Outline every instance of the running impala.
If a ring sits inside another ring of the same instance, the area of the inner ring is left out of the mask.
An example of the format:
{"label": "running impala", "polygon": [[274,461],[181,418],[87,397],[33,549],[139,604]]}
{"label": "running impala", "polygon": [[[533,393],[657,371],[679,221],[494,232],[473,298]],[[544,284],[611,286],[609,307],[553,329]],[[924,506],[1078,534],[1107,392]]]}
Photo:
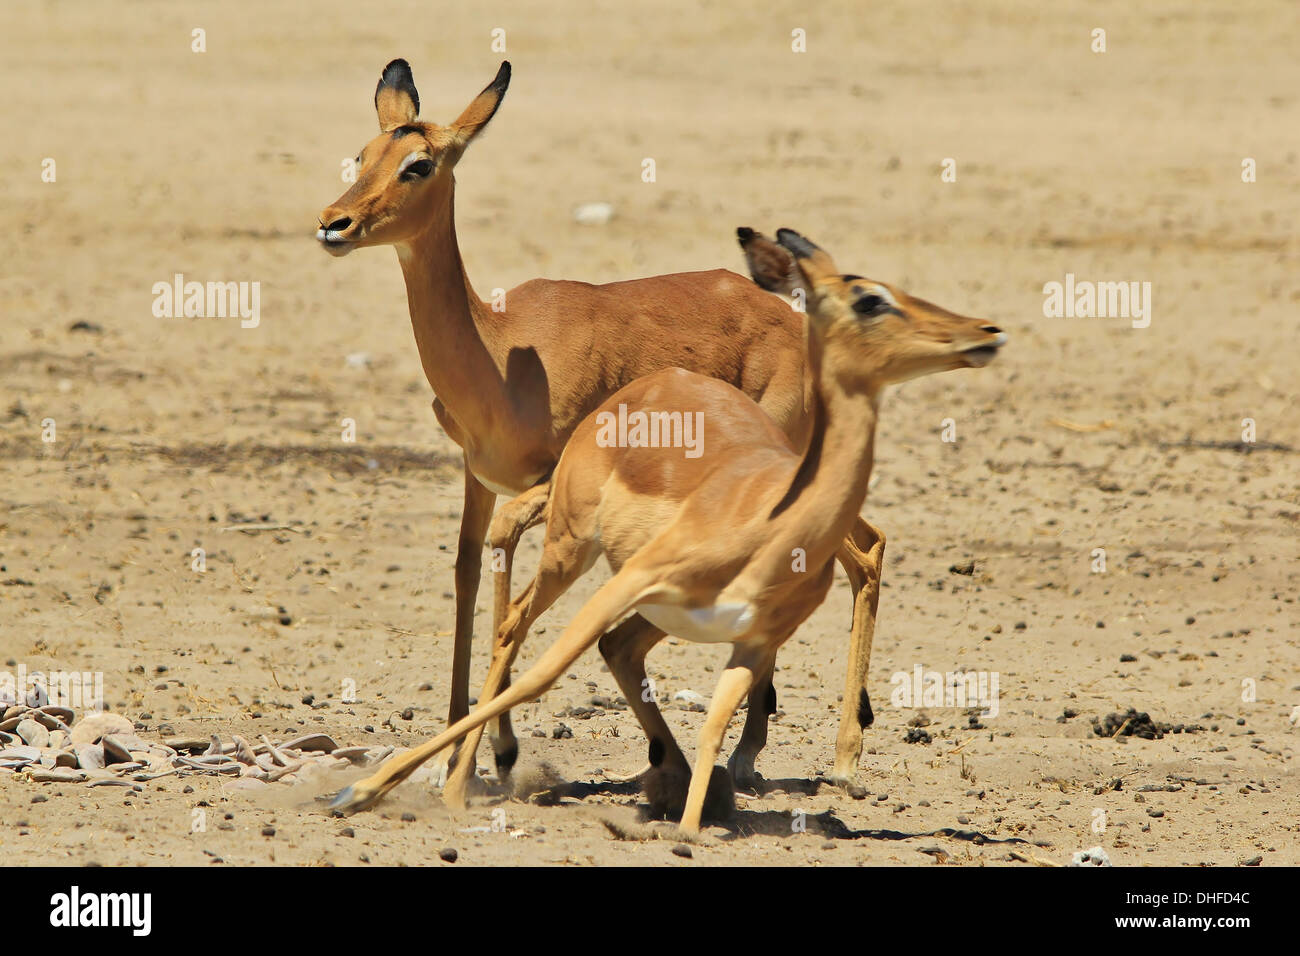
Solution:
{"label": "running impala", "polygon": [[[758,283],[773,291],[808,290],[808,365],[815,385],[811,436],[805,447],[796,447],[753,400],[726,382],[680,369],[664,370],[639,379],[616,393],[577,427],[554,472],[540,572],[508,610],[488,680],[504,675],[527,628],[603,554],[615,575],[585,604],[562,634],[516,682],[427,743],[395,758],[336,796],[334,808],[345,812],[368,807],[428,758],[508,708],[541,695],[589,647],[596,643],[650,740],[651,760],[689,780],[680,827],[688,835],[698,830],[725,728],[747,694],[751,713],[770,679],[778,649],[825,598],[832,580],[833,563],[865,500],[871,473],[879,394],[886,385],[934,372],[987,365],[1007,340],[1001,330],[983,320],[956,315],[883,283],[841,273],[828,254],[792,230],[779,230],[777,243],[743,227],[738,233]],[[657,628],[693,642],[733,644],[732,654],[716,686],[700,735],[693,772],[656,706],[641,693],[645,654],[655,641],[608,630],[629,613],[637,613]],[[706,437],[700,457],[687,457],[675,449],[618,446],[596,440],[600,419],[620,408],[703,416]],[[749,761],[763,741],[747,722],[737,753]]]}

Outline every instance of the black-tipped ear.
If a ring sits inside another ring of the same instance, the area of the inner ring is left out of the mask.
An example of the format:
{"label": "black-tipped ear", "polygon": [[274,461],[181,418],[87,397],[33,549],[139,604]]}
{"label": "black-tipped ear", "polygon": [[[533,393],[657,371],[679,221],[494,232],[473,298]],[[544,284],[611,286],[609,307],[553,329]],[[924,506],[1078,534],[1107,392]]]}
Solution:
{"label": "black-tipped ear", "polygon": [[512,67],[509,61],[502,61],[497,74],[491,82],[485,87],[483,92],[494,91],[499,95],[503,95],[508,87],[510,83],[512,75]]}
{"label": "black-tipped ear", "polygon": [[738,227],[737,237],[744,252],[751,277],[761,289],[790,296],[800,284],[799,271],[791,252],[749,227]]}
{"label": "black-tipped ear", "polygon": [[820,251],[819,247],[794,230],[787,228],[780,228],[777,232],[777,241],[783,246],[799,258],[810,258]]}
{"label": "black-tipped ear", "polygon": [[781,246],[792,254],[799,270],[813,287],[821,282],[837,276],[839,272],[829,254],[817,245],[792,229],[782,228],[777,231],[777,239]]}
{"label": "black-tipped ear", "polygon": [[376,87],[375,102],[381,131],[387,131],[415,121],[419,113],[419,98],[409,64],[403,59],[396,59],[387,64]]}
{"label": "black-tipped ear", "polygon": [[512,75],[512,69],[509,61],[503,61],[495,77],[451,125],[461,145],[465,145],[490,121],[501,104]]}

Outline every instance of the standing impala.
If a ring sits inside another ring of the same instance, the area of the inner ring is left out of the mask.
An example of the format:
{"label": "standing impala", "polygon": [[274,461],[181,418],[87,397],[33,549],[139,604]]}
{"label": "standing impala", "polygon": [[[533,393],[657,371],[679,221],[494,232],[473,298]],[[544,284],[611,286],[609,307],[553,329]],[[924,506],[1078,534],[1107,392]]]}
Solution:
{"label": "standing impala", "polygon": [[[813,430],[806,447],[798,450],[747,395],[722,381],[678,369],[660,370],[623,388],[577,427],[555,471],[540,572],[510,608],[489,680],[508,669],[513,648],[531,623],[604,553],[615,575],[588,601],[556,641],[513,685],[424,745],[396,758],[338,795],[333,806],[345,812],[370,806],[424,760],[509,707],[542,694],[589,646],[600,640],[600,650],[651,741],[650,752],[690,778],[680,827],[687,835],[698,830],[715,761],[728,723],[747,694],[751,710],[772,672],[777,650],[824,599],[832,580],[833,562],[865,499],[872,465],[878,398],[883,386],[925,374],[988,364],[1007,337],[983,320],[956,315],[879,282],[841,273],[826,253],[791,229],[778,231],[779,245],[745,228],[738,232],[757,279],[767,288],[786,291],[796,282],[809,292],[808,362],[815,382]],[[734,648],[710,702],[692,772],[655,704],[640,693],[648,641],[630,641],[605,631],[631,611],[678,637],[699,643],[731,643]],[[673,448],[621,447],[599,439],[603,414],[701,414],[705,423],[702,455],[690,457]],[[759,745],[746,725],[738,753]],[[801,569],[790,560],[797,550],[807,556]]]}
{"label": "standing impala", "polygon": [[[451,125],[418,121],[419,97],[407,62],[394,59],[384,70],[374,97],[381,133],[361,150],[356,183],[319,215],[318,240],[335,257],[365,246],[393,245],[405,277],[410,315],[423,369],[434,392],[433,411],[449,437],[464,450],[464,503],[455,568],[456,613],[449,718],[453,724],[468,712],[470,647],[484,541],[504,552],[504,572],[496,577],[494,633],[498,631],[509,601],[513,552],[522,532],[542,519],[552,471],[577,423],[619,388],[650,372],[676,366],[729,382],[751,397],[801,449],[811,432],[811,380],[806,376],[800,316],[784,303],[728,270],[666,275],[604,285],[535,279],[507,292],[505,312],[495,312],[474,293],[462,264],[455,231],[453,170],[469,143],[492,119],[511,79],[509,63]],[[851,641],[832,780],[852,786],[861,752],[863,730],[873,719],[865,685],[878,601],[884,537],[859,517],[848,525],[839,555],[855,595]],[[481,730],[469,738],[443,792],[448,805],[462,807]],[[517,757],[516,740],[505,713],[493,726],[492,739],[498,771],[506,775]],[[619,628],[627,640],[655,643],[663,633],[637,616]],[[497,494],[520,495],[492,519]],[[750,710],[749,720],[766,723],[769,706]]]}

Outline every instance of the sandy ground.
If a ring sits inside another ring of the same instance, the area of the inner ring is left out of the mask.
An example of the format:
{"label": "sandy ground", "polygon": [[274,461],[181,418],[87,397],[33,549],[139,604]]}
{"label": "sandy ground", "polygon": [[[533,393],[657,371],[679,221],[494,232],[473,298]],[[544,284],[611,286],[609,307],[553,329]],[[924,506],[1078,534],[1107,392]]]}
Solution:
{"label": "sandy ground", "polygon": [[[394,253],[381,249],[330,260],[311,239],[316,213],[342,191],[339,165],[374,134],[374,79],[392,56],[411,60],[427,118],[450,121],[497,69],[489,31],[504,27],[515,79],[499,115],[457,169],[460,245],[479,294],[540,275],[600,281],[718,266],[742,269],[733,227],[798,227],[833,251],[841,265],[1002,325],[1012,342],[992,367],[917,380],[887,394],[868,515],[890,535],[871,682],[878,722],[865,736],[861,801],[815,779],[830,769],[850,610],[843,578],[779,659],[780,710],[758,767],[771,783],[683,859],[663,840],[615,839],[603,821],[637,825],[638,788],[607,781],[642,765],[645,743],[628,709],[567,714],[617,690],[594,651],[540,701],[520,709],[521,778],[549,780],[549,798],[515,799],[487,782],[467,814],[451,817],[427,782],[402,785],[380,809],[342,821],[320,812],[309,787],[241,791],[212,778],[161,779],[134,794],[0,777],[0,856],[7,863],[437,864],[446,846],[465,864],[1054,864],[1099,843],[1117,864],[1297,865],[1300,615],[1296,605],[1300,430],[1292,403],[1300,348],[1297,8],[1290,3],[876,5],[776,3],[764,13],[672,2],[631,19],[622,4],[372,4],[327,3],[25,3],[6,11],[0,58],[9,239],[0,268],[0,665],[103,672],[108,706],[136,720],[142,736],[329,732],[341,743],[413,745],[444,726],[460,474],[456,450],[433,420]],[[997,672],[1001,709],[973,730],[962,708],[892,706],[890,676],[915,669]],[[1137,330],[1124,318],[1044,318],[1042,286],[1065,277],[1152,282],[1152,324]],[[180,272],[188,278],[261,282],[261,320],[155,318],[151,286]],[[724,651],[669,641],[649,659],[660,690],[709,692]],[[1205,728],[1156,740],[1095,737],[1090,720],[1132,706],[1163,722]],[[602,566],[554,608],[522,658],[531,660],[607,574]],[[605,227],[575,224],[575,205],[609,201],[617,216]],[[674,704],[667,715],[690,752],[702,715]],[[483,588],[474,683],[485,673],[489,596]],[[294,532],[222,532],[241,520],[293,524]],[[517,585],[538,558],[537,533],[521,549]],[[927,721],[931,743],[906,743],[909,721]],[[190,832],[199,800],[211,807],[205,832]],[[806,29],[808,53],[790,51],[793,28]],[[1107,30],[1107,53],[1089,50],[1094,27]],[[1242,183],[1242,158],[1256,159],[1258,182]],[[645,156],[657,160],[657,183],[640,181]],[[1256,421],[1257,443],[1242,445],[1242,418]],[[357,442],[341,442],[342,418],[357,421]],[[206,573],[191,571],[191,549],[206,549]],[[41,182],[43,158],[56,159],[57,182]],[[193,28],[206,29],[206,53],[191,52]],[[1106,549],[1106,573],[1092,573],[1093,548]]]}

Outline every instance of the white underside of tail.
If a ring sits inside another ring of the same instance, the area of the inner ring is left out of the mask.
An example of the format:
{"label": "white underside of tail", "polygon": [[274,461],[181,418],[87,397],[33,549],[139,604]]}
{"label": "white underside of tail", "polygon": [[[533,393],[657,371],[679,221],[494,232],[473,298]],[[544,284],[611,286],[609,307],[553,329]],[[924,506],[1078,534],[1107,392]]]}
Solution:
{"label": "white underside of tail", "polygon": [[701,608],[685,608],[673,605],[646,603],[637,604],[636,610],[654,625],[670,635],[696,643],[723,643],[732,641],[744,635],[752,626],[755,614],[753,605],[748,602],[718,603],[717,605]]}

